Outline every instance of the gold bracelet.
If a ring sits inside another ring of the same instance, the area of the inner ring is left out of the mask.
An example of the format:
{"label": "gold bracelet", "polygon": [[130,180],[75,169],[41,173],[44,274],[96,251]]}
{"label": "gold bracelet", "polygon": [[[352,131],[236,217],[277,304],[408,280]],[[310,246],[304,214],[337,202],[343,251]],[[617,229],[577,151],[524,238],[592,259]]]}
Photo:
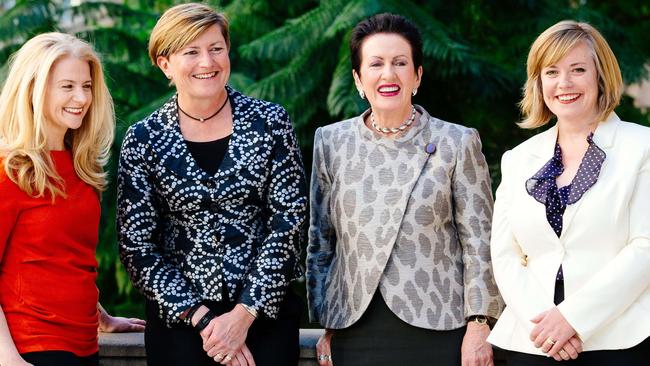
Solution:
{"label": "gold bracelet", "polygon": [[242,303],[239,303],[244,309],[256,319],[258,318],[258,314],[257,310],[250,306]]}

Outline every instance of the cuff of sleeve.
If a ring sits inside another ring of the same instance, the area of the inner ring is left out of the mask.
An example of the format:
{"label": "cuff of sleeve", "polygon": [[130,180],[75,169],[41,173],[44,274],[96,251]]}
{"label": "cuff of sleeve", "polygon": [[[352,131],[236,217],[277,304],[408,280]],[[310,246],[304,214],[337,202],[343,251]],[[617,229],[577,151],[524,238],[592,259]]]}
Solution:
{"label": "cuff of sleeve", "polygon": [[575,315],[580,313],[573,310],[570,303],[565,301],[556,306],[562,315],[572,328],[576,331],[576,335],[584,342],[593,334],[593,329],[591,332],[587,327],[589,321],[584,325],[586,326],[581,326],[580,321]]}

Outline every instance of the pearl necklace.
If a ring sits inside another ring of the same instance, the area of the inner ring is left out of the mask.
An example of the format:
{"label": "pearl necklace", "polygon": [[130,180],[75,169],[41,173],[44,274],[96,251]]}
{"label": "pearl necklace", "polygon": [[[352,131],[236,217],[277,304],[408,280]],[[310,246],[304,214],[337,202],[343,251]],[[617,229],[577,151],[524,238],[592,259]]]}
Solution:
{"label": "pearl necklace", "polygon": [[401,125],[397,127],[390,127],[392,128],[384,127],[379,127],[376,123],[373,112],[371,112],[371,124],[373,128],[377,131],[381,133],[398,133],[403,131],[407,128],[414,122],[416,114],[416,109],[412,105],[412,112],[409,118]]}

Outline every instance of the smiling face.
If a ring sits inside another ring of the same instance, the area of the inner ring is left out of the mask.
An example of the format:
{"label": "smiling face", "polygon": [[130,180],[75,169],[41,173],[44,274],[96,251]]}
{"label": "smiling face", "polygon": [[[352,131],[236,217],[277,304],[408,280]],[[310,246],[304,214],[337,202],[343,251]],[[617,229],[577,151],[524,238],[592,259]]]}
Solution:
{"label": "smiling face", "polygon": [[188,100],[197,99],[210,99],[218,97],[223,92],[230,75],[230,63],[227,45],[219,26],[215,25],[207,29],[185,47],[167,57],[159,56],[157,62],[162,71],[174,82],[180,98]]}
{"label": "smiling face", "polygon": [[543,68],[541,72],[541,79],[544,101],[549,110],[558,118],[558,122],[592,123],[599,113],[597,105],[599,91],[598,86],[598,74],[592,50],[586,43],[581,42],[567,53],[563,58],[553,65]]}
{"label": "smiling face", "polygon": [[80,127],[92,101],[92,82],[89,62],[68,55],[56,61],[51,68],[44,100],[44,113],[47,123],[47,130],[48,138],[53,146],[62,146],[65,133],[70,129],[76,129]]}
{"label": "smiling face", "polygon": [[410,114],[411,106],[412,91],[419,86],[422,73],[421,66],[416,72],[412,56],[411,46],[405,38],[397,34],[389,33],[377,33],[364,40],[361,49],[361,61],[359,74],[353,71],[355,82],[358,89],[363,90],[374,112],[393,113]]}

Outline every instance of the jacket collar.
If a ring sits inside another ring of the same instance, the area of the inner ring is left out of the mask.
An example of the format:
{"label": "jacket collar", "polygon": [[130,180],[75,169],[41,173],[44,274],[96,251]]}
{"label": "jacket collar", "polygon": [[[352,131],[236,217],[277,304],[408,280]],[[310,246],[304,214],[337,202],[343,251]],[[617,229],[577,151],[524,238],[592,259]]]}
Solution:
{"label": "jacket collar", "polygon": [[265,133],[265,120],[256,108],[255,100],[240,93],[229,86],[225,86],[230,100],[233,117],[233,130],[227,152],[215,176],[211,176],[198,167],[185,142],[180,129],[177,99],[177,93],[173,96],[160,108],[152,116],[152,127],[150,143],[154,152],[158,155],[162,164],[178,175],[190,179],[207,180],[215,177],[222,178],[233,175],[243,167],[247,165],[255,155],[250,152],[250,140],[253,134],[262,137]]}

